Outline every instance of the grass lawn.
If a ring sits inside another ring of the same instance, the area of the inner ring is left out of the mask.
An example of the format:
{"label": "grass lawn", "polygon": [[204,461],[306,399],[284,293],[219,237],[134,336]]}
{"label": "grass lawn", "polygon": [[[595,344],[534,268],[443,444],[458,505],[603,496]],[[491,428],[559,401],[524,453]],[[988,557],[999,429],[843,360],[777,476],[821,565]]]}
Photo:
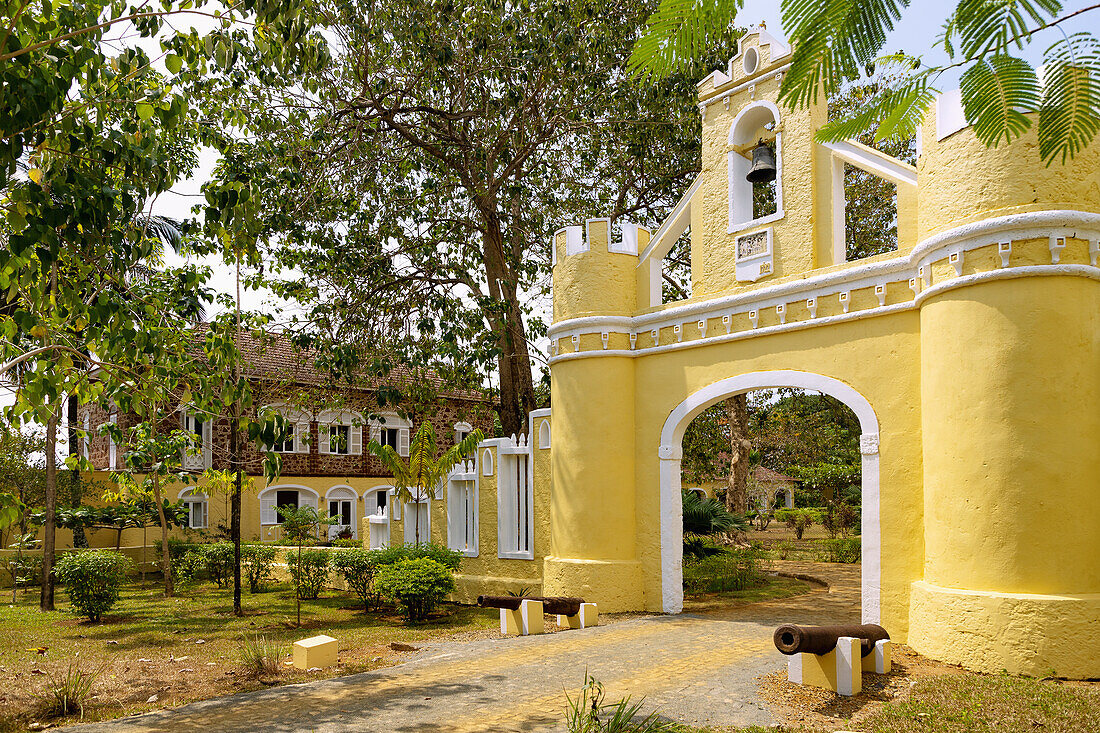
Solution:
{"label": "grass lawn", "polygon": [[[497,611],[445,604],[429,621],[407,628],[393,609],[366,614],[352,594],[327,590],[319,600],[302,602],[302,629],[295,628],[295,597],[291,584],[276,585],[270,592],[243,596],[244,618],[232,615],[232,591],[205,585],[184,591],[178,598],[164,599],[161,587],[150,581],[143,590],[136,582],[125,586],[120,601],[99,624],[74,617],[63,589],[58,590],[56,612],[39,613],[37,593],[27,593],[14,605],[0,604],[0,627],[5,637],[0,649],[0,731],[24,730],[35,717],[37,698],[51,671],[64,671],[71,660],[86,670],[102,669],[83,719],[99,720],[277,684],[350,674],[400,662],[402,654],[389,648],[391,642],[414,644],[432,639],[483,636],[499,628]],[[242,640],[261,635],[283,644],[288,655],[293,641],[323,632],[340,641],[340,666],[309,674],[288,667],[275,679],[254,680],[245,675],[239,656]]]}
{"label": "grass lawn", "polygon": [[704,611],[710,608],[723,608],[800,595],[812,591],[812,586],[805,581],[781,576],[767,576],[767,582],[763,585],[742,590],[711,593],[686,594],[684,599],[685,611],[696,612]]}
{"label": "grass lawn", "polygon": [[[844,729],[869,733],[1004,733],[1080,733],[1100,731],[1100,684],[1063,682],[998,675],[984,675],[962,672],[917,680],[906,697],[886,703],[870,715],[844,724]],[[790,733],[809,733],[821,730],[835,731],[835,725],[822,730],[816,727],[748,728],[701,728],[675,726],[674,733],[762,733],[766,731]]]}

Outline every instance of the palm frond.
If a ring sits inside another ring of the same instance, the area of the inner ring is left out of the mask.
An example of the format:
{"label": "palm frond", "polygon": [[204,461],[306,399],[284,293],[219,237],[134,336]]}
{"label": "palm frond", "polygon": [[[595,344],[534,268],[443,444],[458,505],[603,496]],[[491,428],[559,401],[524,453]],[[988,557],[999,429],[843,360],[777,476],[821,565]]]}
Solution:
{"label": "palm frond", "polygon": [[891,87],[885,88],[877,94],[862,102],[860,109],[852,115],[832,120],[820,128],[815,137],[820,142],[832,142],[854,138],[868,130],[875,130],[874,137],[876,141],[888,140],[901,141],[913,136],[927,111],[936,98],[937,90],[929,85],[927,72],[920,72]]}
{"label": "palm frond", "polygon": [[947,53],[954,55],[955,48],[954,37],[958,39],[958,50],[965,59],[975,58],[992,53],[1003,54],[1012,45],[1023,49],[1028,38],[1028,31],[1034,26],[1043,25],[1057,15],[1063,6],[1060,0],[960,0],[946,27],[942,38]]}
{"label": "palm frond", "polygon": [[1038,136],[1041,159],[1049,166],[1059,157],[1063,163],[1086,147],[1100,131],[1100,40],[1087,33],[1076,33],[1051,46],[1046,52],[1043,79],[1043,96],[1039,112]]}
{"label": "palm frond", "polygon": [[1006,144],[1032,126],[1026,113],[1039,110],[1041,98],[1040,86],[1035,72],[1026,61],[1004,54],[996,54],[977,61],[964,72],[961,79],[961,96],[966,117],[971,123],[978,138],[987,146],[993,147],[1003,140]]}
{"label": "palm frond", "polygon": [[782,7],[783,22],[794,48],[790,71],[784,75],[780,92],[780,99],[795,108],[817,102],[819,94],[832,95],[847,80],[857,78],[878,56],[890,32],[910,0],[801,0],[784,0]]}
{"label": "palm frond", "polygon": [[657,9],[649,18],[645,35],[636,42],[628,63],[629,70],[645,78],[662,78],[689,67],[696,62],[733,22],[744,0],[661,0]]}

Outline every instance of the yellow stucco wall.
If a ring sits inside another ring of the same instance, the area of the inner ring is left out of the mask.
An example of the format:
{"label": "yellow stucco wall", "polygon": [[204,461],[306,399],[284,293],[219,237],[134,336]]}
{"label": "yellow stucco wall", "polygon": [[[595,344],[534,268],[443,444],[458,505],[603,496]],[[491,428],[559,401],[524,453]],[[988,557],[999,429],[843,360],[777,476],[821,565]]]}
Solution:
{"label": "yellow stucco wall", "polygon": [[879,434],[864,434],[864,613],[925,654],[978,669],[1100,677],[1093,649],[1100,603],[1100,466],[1100,219],[1100,143],[1094,143],[1071,162],[1046,167],[1039,160],[1033,135],[989,151],[965,128],[938,141],[934,114],[925,124],[916,184],[899,193],[899,251],[857,262],[835,264],[829,152],[811,141],[824,110],[781,111],[783,217],[772,222],[774,274],[752,283],[736,281],[734,234],[729,233],[728,132],[740,110],[775,97],[779,82],[762,46],[763,71],[751,79],[737,76],[738,59],[700,84],[704,164],[697,194],[690,200],[693,298],[652,308],[636,297],[654,263],[639,262],[633,290],[616,299],[630,281],[614,277],[624,256],[591,250],[581,257],[557,257],[551,379],[555,426],[551,556],[545,561],[546,589],[566,594],[582,588],[613,608],[675,609],[676,551],[678,509],[662,488],[679,484],[679,445],[661,445],[691,418],[683,411],[730,396],[717,383],[748,384],[760,373],[810,375],[794,381],[834,386],[862,404]]}

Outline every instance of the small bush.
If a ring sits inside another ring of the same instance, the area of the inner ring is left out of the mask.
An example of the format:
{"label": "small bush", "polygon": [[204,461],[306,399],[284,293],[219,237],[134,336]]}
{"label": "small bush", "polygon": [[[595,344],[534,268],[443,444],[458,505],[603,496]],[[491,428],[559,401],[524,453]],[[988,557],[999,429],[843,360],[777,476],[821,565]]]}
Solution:
{"label": "small bush", "polygon": [[287,653],[285,646],[275,641],[269,641],[266,636],[257,636],[249,638],[245,638],[239,650],[240,660],[248,677],[255,678],[276,676],[282,672],[281,661]]}
{"label": "small bush", "polygon": [[755,547],[730,550],[722,554],[709,556],[698,560],[684,563],[683,578],[685,592],[694,593],[737,591],[756,586],[762,582],[763,576],[760,566],[761,550]]}
{"label": "small bush", "polygon": [[274,569],[277,553],[276,547],[261,545],[244,545],[241,549],[242,573],[247,579],[250,593],[259,593],[267,589],[270,583],[274,578]]}
{"label": "small bush", "polygon": [[313,600],[317,598],[327,583],[330,572],[330,563],[331,553],[322,549],[304,549],[301,553],[301,569],[298,565],[298,555],[297,551],[287,553],[287,565],[292,579],[299,588],[300,598],[306,600]]}
{"label": "small bush", "polygon": [[403,612],[407,621],[417,621],[425,619],[441,600],[456,587],[453,572],[450,568],[429,557],[423,557],[414,559],[402,560],[394,564],[383,565],[377,568],[375,581],[377,589],[382,595],[393,600]]}
{"label": "small bush", "polygon": [[338,537],[332,541],[332,546],[338,548],[363,548],[363,542],[350,537],[346,538]]}
{"label": "small bush", "polygon": [[234,545],[228,542],[192,544],[175,565],[177,576],[183,583],[190,583],[202,580],[209,580],[221,588],[227,587],[233,582],[234,566]]}
{"label": "small bush", "polygon": [[784,509],[775,511],[775,518],[780,521],[784,521],[787,526],[795,531],[796,538],[801,540],[806,529],[821,521],[821,515],[814,510],[808,509]]}
{"label": "small bush", "polygon": [[794,550],[794,545],[789,541],[781,541],[776,546],[776,552],[779,559],[786,560]]}
{"label": "small bush", "polygon": [[366,611],[378,605],[379,597],[374,587],[374,581],[377,568],[377,552],[360,547],[333,552],[332,563],[333,569],[342,576],[348,587],[363,601]]}
{"label": "small bush", "polygon": [[118,600],[120,589],[127,575],[133,569],[133,562],[126,556],[116,551],[83,551],[64,554],[59,560],[55,569],[56,576],[66,587],[72,606],[81,614],[97,622]]}
{"label": "small bush", "polygon": [[858,563],[861,558],[861,543],[859,537],[843,537],[824,540],[825,554],[826,561],[840,563]]}
{"label": "small bush", "polygon": [[375,554],[377,566],[392,565],[405,560],[411,560],[425,558],[431,559],[448,568],[454,572],[458,571],[463,556],[461,552],[449,548],[445,546],[433,543],[422,543],[418,544],[408,544],[372,550]]}
{"label": "small bush", "polygon": [[38,695],[40,713],[45,717],[54,717],[71,714],[78,711],[83,719],[84,705],[96,680],[103,673],[103,668],[86,672],[74,662],[71,662],[63,673],[47,672],[44,688]]}
{"label": "small bush", "polygon": [[683,553],[685,557],[700,558],[726,553],[729,549],[712,539],[705,536],[686,534],[683,539]]}

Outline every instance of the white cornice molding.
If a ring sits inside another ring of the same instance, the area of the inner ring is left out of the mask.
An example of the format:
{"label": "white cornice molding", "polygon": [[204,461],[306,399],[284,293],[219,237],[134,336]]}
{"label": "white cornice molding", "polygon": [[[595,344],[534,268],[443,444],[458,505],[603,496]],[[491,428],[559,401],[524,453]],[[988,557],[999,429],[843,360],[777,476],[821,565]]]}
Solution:
{"label": "white cornice molding", "polygon": [[[1044,239],[1054,236],[1070,237],[1094,242],[1100,239],[1100,214],[1071,210],[1054,210],[1014,214],[964,225],[930,237],[919,244],[907,255],[858,265],[695,303],[690,303],[634,316],[590,316],[558,322],[549,327],[548,336],[552,339],[599,332],[635,334],[750,310],[760,310],[811,299],[817,300],[841,292],[867,288],[886,283],[917,280],[920,268],[949,255],[999,243],[1011,234],[1010,240]],[[858,311],[640,349],[585,351],[551,356],[550,362],[593,356],[633,356],[723,342],[888,314],[917,307],[934,292],[965,286],[982,280],[1057,274],[1100,279],[1100,270],[1090,265],[1062,265],[1053,264],[1008,268],[954,278],[916,292],[912,300]]]}

